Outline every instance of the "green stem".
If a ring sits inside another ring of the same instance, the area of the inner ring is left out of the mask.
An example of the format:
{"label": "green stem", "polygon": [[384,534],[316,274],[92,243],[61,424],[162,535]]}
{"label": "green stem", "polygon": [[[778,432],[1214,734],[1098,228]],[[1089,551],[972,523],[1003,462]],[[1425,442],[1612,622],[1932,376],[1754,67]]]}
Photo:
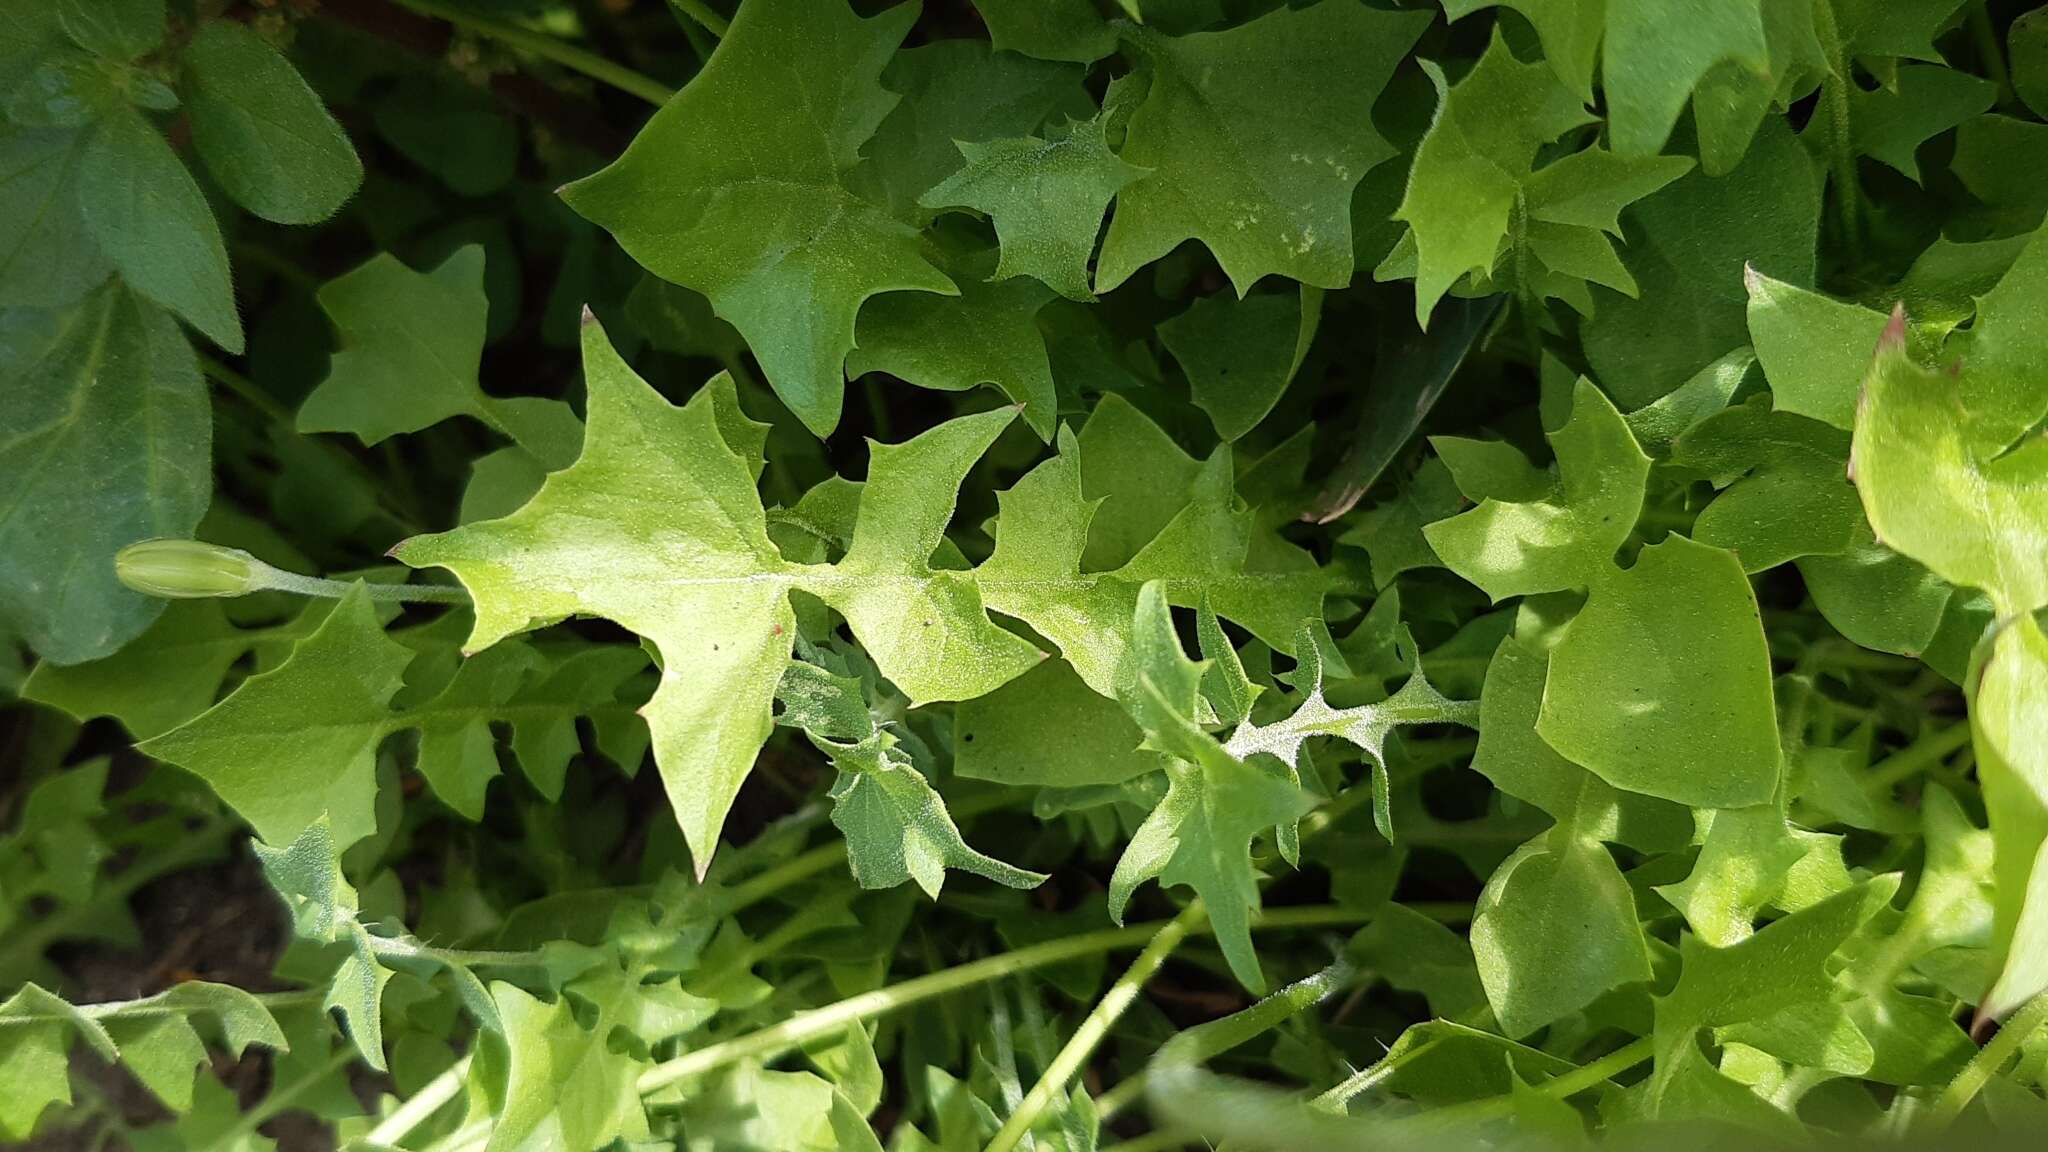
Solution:
{"label": "green stem", "polygon": [[[809,1040],[837,1033],[847,1025],[888,1014],[914,1004],[1030,970],[1086,956],[1146,945],[1166,926],[1166,921],[1112,928],[1046,942],[939,971],[797,1014],[779,1024],[693,1051],[649,1069],[638,1079],[638,1090],[645,1096],[687,1079],[745,1059],[774,1059]],[[1254,930],[1265,930],[1356,925],[1369,919],[1371,914],[1340,906],[1314,906],[1270,910],[1252,920]],[[1208,932],[1207,923],[1189,929],[1194,935]]]}
{"label": "green stem", "polygon": [[1996,102],[1999,107],[2011,107],[2014,101],[2014,91],[2007,63],[1989,14],[1987,0],[1971,0],[1968,17],[1971,33],[1982,64],[1997,89]]}
{"label": "green stem", "polygon": [[1025,1136],[1040,1114],[1079,1072],[1110,1029],[1196,925],[1206,922],[1207,912],[1199,897],[1156,933],[1126,971],[1099,1000],[986,1147],[985,1152],[1011,1152]]}
{"label": "green stem", "polygon": [[465,1055],[427,1085],[416,1092],[362,1137],[362,1143],[372,1146],[395,1146],[458,1094],[471,1063],[472,1055]]}
{"label": "green stem", "polygon": [[200,353],[199,362],[203,374],[274,422],[287,427],[294,425],[293,414],[272,397],[258,389],[251,380],[208,355]]}
{"label": "green stem", "polygon": [[454,585],[407,585],[338,580],[304,575],[271,569],[264,588],[312,597],[340,599],[359,583],[373,602],[425,602],[467,604],[470,599],[465,589]]}
{"label": "green stem", "polygon": [[396,5],[422,15],[443,20],[479,35],[531,53],[658,106],[664,104],[674,94],[673,90],[650,77],[539,31],[484,15],[438,0],[392,0]]}
{"label": "green stem", "polygon": [[2026,1042],[2037,1034],[2048,1021],[2048,995],[2038,995],[2008,1019],[1997,1033],[1956,1076],[1939,1096],[1923,1122],[1927,1131],[1937,1132],[1946,1129],[1954,1122],[1985,1085]]}
{"label": "green stem", "polygon": [[669,0],[671,8],[698,24],[715,38],[722,38],[729,28],[729,21],[711,8],[701,0]]}
{"label": "green stem", "polygon": [[237,1122],[200,1148],[197,1152],[221,1152],[238,1147],[264,1123],[292,1107],[301,1096],[333,1072],[354,1061],[354,1050],[349,1046],[334,1051],[326,1062],[291,1084],[276,1089],[239,1118]]}
{"label": "green stem", "polygon": [[1921,736],[1910,744],[1871,767],[1866,778],[1866,788],[1875,793],[1881,793],[1900,782],[1936,766],[1952,754],[1969,745],[1972,734],[1970,724],[1963,721]]}
{"label": "green stem", "polygon": [[[1537,1095],[1561,1100],[1603,1084],[1616,1075],[1650,1060],[1655,1055],[1652,1037],[1642,1037],[1602,1057],[1533,1087]],[[1403,1134],[1412,1136],[1423,1131],[1438,1131],[1500,1118],[1513,1114],[1514,1096],[1496,1096],[1439,1109],[1409,1118],[1398,1125]]]}
{"label": "green stem", "polygon": [[1850,113],[1848,103],[1848,87],[1852,82],[1849,58],[1837,26],[1832,5],[1825,3],[1814,5],[1814,30],[1833,73],[1832,77],[1823,79],[1821,101],[1830,126],[1830,154],[1844,243],[1852,252],[1860,242],[1860,192],[1850,134]]}
{"label": "green stem", "polygon": [[[202,374],[251,407],[281,429],[297,433],[294,414],[260,389],[247,377],[212,357],[201,354],[199,360]],[[417,534],[424,529],[414,517],[393,505],[384,489],[384,483],[360,461],[333,443],[316,437],[306,437],[307,442],[314,444],[341,468],[354,474],[375,493],[379,511],[406,534]]]}

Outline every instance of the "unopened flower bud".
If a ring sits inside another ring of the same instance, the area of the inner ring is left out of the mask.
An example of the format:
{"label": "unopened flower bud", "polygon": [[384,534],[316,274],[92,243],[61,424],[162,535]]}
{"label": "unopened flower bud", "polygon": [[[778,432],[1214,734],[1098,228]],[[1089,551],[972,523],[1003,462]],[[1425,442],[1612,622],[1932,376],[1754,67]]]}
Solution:
{"label": "unopened flower bud", "polygon": [[123,584],[143,594],[166,598],[234,597],[267,587],[263,577],[270,568],[245,551],[196,541],[179,539],[151,539],[122,548],[115,558],[116,574]]}

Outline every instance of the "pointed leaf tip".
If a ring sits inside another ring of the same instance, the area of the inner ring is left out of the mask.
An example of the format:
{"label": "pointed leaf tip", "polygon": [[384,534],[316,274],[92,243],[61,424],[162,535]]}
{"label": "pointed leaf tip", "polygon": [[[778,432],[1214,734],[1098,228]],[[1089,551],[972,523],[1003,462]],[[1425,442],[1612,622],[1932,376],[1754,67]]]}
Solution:
{"label": "pointed leaf tip", "polygon": [[1907,325],[1905,309],[1902,301],[1895,303],[1877,346],[1877,355],[1901,354],[1905,350]]}

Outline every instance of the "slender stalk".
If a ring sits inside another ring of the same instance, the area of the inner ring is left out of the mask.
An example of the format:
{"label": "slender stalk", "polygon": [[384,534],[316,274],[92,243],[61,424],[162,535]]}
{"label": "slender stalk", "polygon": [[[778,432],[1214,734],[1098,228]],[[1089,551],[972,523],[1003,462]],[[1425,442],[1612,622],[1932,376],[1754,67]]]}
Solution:
{"label": "slender stalk", "polygon": [[[1167,925],[1164,921],[1114,928],[1046,942],[939,971],[797,1014],[776,1025],[696,1050],[653,1067],[639,1078],[637,1089],[645,1096],[687,1079],[745,1059],[772,1059],[810,1040],[838,1032],[849,1024],[886,1015],[911,1005],[1030,970],[1076,958],[1146,945]],[[1370,914],[1336,905],[1268,910],[1252,920],[1254,930],[1356,925],[1370,919]],[[1190,934],[1206,934],[1206,922],[1190,928]]]}
{"label": "slender stalk", "polygon": [[[1602,1057],[1535,1086],[1533,1090],[1541,1096],[1563,1099],[1601,1085],[1616,1075],[1650,1060],[1654,1054],[1653,1038],[1645,1036]],[[1401,1133],[1411,1137],[1426,1131],[1432,1132],[1509,1116],[1513,1111],[1513,1096],[1495,1096],[1420,1114],[1397,1123]]]}
{"label": "slender stalk", "polygon": [[552,36],[517,24],[487,16],[437,0],[392,0],[396,5],[424,16],[443,20],[474,33],[548,60],[658,106],[664,104],[674,94],[673,90],[652,78],[589,51],[564,42]]}
{"label": "slender stalk", "polygon": [[672,9],[695,22],[715,38],[722,38],[729,28],[729,21],[701,0],[668,0]]}
{"label": "slender stalk", "polygon": [[2001,107],[2012,107],[2015,98],[2009,70],[1996,30],[1989,15],[1987,0],[1972,0],[1969,7],[1968,21],[1975,46],[1988,78],[1996,85],[1996,104]]}
{"label": "slender stalk", "polygon": [[1971,727],[1967,722],[1960,722],[1919,737],[1909,745],[1872,766],[1866,778],[1866,786],[1873,792],[1881,792],[1900,782],[1936,766],[1952,754],[1967,746],[1972,738]]}
{"label": "slender stalk", "polygon": [[220,1133],[200,1148],[197,1152],[221,1152],[238,1147],[264,1123],[293,1107],[298,1099],[332,1072],[353,1062],[356,1055],[352,1047],[343,1047],[334,1051],[321,1066],[288,1085],[273,1088],[270,1094],[238,1118],[236,1123]]}
{"label": "slender stalk", "polygon": [[[202,374],[282,429],[296,431],[294,414],[260,389],[247,377],[213,357],[201,354],[198,358]],[[308,442],[314,444],[339,466],[360,478],[375,494],[380,512],[407,534],[416,534],[424,529],[415,518],[392,504],[381,480],[356,458],[329,441],[316,437],[306,437]]]}
{"label": "slender stalk", "polygon": [[360,582],[371,600],[383,602],[428,602],[465,604],[469,602],[468,593],[462,587],[451,585],[406,585],[348,581],[309,576],[273,569],[266,584],[266,588],[312,597],[340,599]]}
{"label": "slender stalk", "polygon": [[1025,1136],[1036,1119],[1085,1064],[1110,1029],[1196,925],[1207,921],[1206,909],[1199,897],[1156,933],[1127,970],[1098,1001],[986,1147],[985,1152],[1010,1152]]}
{"label": "slender stalk", "polygon": [[2013,1015],[1997,1033],[1955,1077],[1936,1100],[1923,1121],[1924,1130],[1938,1132],[1950,1126],[1984,1087],[2022,1047],[2048,1024],[2048,994],[2038,995]]}
{"label": "slender stalk", "polygon": [[412,1095],[361,1138],[363,1143],[374,1146],[396,1145],[457,1095],[467,1074],[472,1059],[471,1055],[465,1055],[427,1085]]}
{"label": "slender stalk", "polygon": [[1834,74],[1822,82],[1821,103],[1830,127],[1830,153],[1843,241],[1852,250],[1860,243],[1860,188],[1857,178],[1855,156],[1850,139],[1850,112],[1848,102],[1848,87],[1852,82],[1848,55],[1830,4],[1821,4],[1814,7],[1814,30]]}

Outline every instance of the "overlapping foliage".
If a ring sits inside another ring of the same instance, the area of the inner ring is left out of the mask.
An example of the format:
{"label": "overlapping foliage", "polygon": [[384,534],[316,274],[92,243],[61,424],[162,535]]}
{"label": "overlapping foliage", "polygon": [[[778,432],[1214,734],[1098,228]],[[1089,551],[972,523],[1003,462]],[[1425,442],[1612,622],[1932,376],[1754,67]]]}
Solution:
{"label": "overlapping foliage", "polygon": [[427,1150],[1316,1148],[1723,1138],[1766,1144],[2040,1132],[2048,1101],[2048,12],[2001,0],[971,0],[555,1],[0,0],[0,690],[0,1136],[226,1152],[318,1143]]}

